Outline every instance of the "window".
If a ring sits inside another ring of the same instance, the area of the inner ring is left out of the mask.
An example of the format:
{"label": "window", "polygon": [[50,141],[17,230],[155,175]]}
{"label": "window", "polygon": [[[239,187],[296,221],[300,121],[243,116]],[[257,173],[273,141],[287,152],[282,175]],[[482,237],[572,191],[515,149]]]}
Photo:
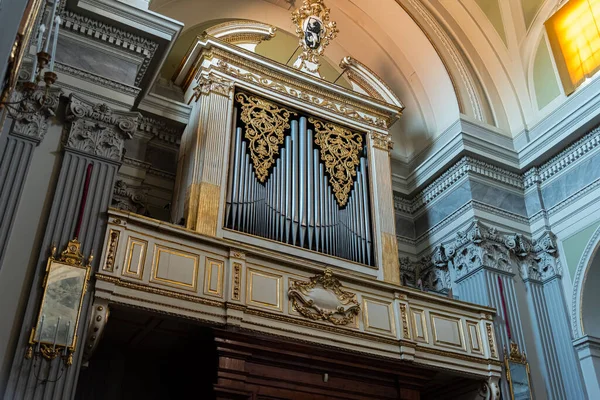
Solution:
{"label": "window", "polygon": [[600,69],[600,32],[598,24],[600,17],[600,0],[570,0],[553,15],[545,24],[552,49],[566,94],[570,94],[587,79]]}

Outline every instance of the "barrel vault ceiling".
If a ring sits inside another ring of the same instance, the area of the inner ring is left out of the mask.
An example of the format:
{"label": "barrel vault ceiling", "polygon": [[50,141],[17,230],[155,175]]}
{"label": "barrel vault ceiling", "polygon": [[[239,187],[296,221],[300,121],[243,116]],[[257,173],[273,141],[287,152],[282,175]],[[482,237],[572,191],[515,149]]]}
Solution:
{"label": "barrel vault ceiling", "polygon": [[[406,162],[423,150],[439,136],[454,126],[460,117],[508,136],[513,137],[532,127],[564,101],[565,97],[557,80],[554,66],[548,51],[543,23],[560,6],[561,0],[325,0],[326,5],[331,9],[331,19],[337,22],[340,34],[326,51],[329,71],[326,78],[337,75],[335,69],[342,58],[349,55],[369,66],[394,90],[406,107],[403,117],[391,129],[395,145],[393,157]],[[290,18],[291,12],[300,5],[301,0],[153,0],[149,6],[152,10],[185,23],[184,31],[172,52],[162,73],[168,79],[196,35],[208,27],[225,20],[248,19],[268,23],[278,28],[279,38],[263,50],[265,55],[281,62],[294,52],[297,42],[291,33],[295,30]]]}

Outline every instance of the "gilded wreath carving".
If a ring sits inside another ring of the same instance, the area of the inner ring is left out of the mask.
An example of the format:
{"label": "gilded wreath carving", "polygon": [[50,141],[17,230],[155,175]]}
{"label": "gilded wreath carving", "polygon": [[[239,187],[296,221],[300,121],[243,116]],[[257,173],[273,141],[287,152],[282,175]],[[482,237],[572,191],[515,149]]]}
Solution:
{"label": "gilded wreath carving", "polygon": [[267,180],[271,166],[273,165],[281,144],[283,144],[285,130],[290,128],[289,121],[290,116],[295,113],[280,107],[275,104],[260,98],[242,93],[238,93],[235,98],[241,106],[241,119],[245,124],[245,137],[249,142],[249,148],[250,154],[256,175],[259,181],[263,183]]}
{"label": "gilded wreath carving", "polygon": [[329,181],[332,187],[333,192],[340,207],[343,207],[347,202],[354,183],[354,178],[357,174],[356,170],[360,162],[359,155],[363,147],[363,140],[362,136],[338,125],[323,122],[314,118],[308,120],[315,125],[315,143],[320,146],[321,152],[321,158],[329,175]]}
{"label": "gilded wreath carving", "polygon": [[346,325],[354,321],[354,318],[360,313],[360,307],[355,294],[347,291],[343,290],[339,280],[333,276],[331,269],[327,268],[323,273],[310,278],[309,282],[296,281],[292,283],[288,291],[288,297],[292,303],[293,309],[297,311],[303,316],[312,320],[321,321],[328,321],[336,325]]}

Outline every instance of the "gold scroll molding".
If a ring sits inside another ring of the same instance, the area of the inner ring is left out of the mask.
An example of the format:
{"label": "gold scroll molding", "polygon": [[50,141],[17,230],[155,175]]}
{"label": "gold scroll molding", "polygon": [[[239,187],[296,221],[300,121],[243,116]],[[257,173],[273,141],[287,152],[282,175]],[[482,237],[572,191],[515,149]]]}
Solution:
{"label": "gold scroll molding", "polygon": [[275,157],[279,154],[279,148],[284,139],[284,131],[290,128],[289,121],[289,116],[297,114],[280,107],[275,104],[255,96],[238,93],[236,99],[242,107],[241,119],[245,124],[245,137],[249,142],[249,149],[257,179],[263,183],[267,180],[270,168],[275,161]]}
{"label": "gold scroll molding", "polygon": [[497,358],[498,356],[496,349],[495,343],[494,341],[493,328],[491,324],[486,324],[486,329],[489,347],[490,347],[490,354],[492,358]]}
{"label": "gold scroll molding", "polygon": [[220,186],[205,182],[193,184],[187,190],[185,203],[186,227],[199,233],[205,235],[215,237],[217,232],[220,192]]}
{"label": "gold scroll molding", "polygon": [[294,281],[290,286],[288,293],[288,297],[292,303],[292,308],[303,316],[310,319],[320,321],[328,321],[336,325],[347,325],[352,323],[361,310],[355,294],[347,291],[343,290],[339,280],[334,277],[330,268],[326,268],[324,273],[311,277],[308,282]]}
{"label": "gold scroll molding", "polygon": [[401,321],[402,321],[403,337],[405,339],[410,339],[409,326],[407,311],[406,304],[400,303]]}
{"label": "gold scroll molding", "polygon": [[242,264],[237,262],[233,262],[232,289],[232,300],[239,301],[241,296],[241,274]]}
{"label": "gold scroll molding", "polygon": [[359,154],[363,147],[363,142],[362,135],[358,133],[354,133],[348,129],[342,127],[331,123],[326,123],[314,118],[309,118],[309,121],[315,125],[315,143],[320,146],[321,152],[321,158],[329,175],[329,181],[339,206],[342,207],[347,203],[354,181],[356,174],[356,170],[360,162],[359,158]]}
{"label": "gold scroll molding", "polygon": [[395,235],[387,233],[382,233],[382,265],[384,276],[384,281],[396,284],[400,284],[400,269],[398,257],[398,244]]}

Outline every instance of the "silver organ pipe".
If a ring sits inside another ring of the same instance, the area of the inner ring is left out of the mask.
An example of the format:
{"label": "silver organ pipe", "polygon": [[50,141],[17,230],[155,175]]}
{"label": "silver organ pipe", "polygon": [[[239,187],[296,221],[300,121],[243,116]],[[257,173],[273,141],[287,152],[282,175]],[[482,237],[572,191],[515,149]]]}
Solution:
{"label": "silver organ pipe", "polygon": [[226,228],[238,231],[368,265],[373,265],[374,261],[372,246],[370,204],[368,192],[368,166],[365,150],[361,152],[352,187],[345,204],[340,206],[335,196],[320,146],[316,144],[315,131],[305,116],[290,118],[289,127],[285,132],[267,176],[263,181],[259,180],[253,164],[249,139],[245,135],[245,124],[238,119],[231,148],[232,154],[230,158],[225,221]]}

